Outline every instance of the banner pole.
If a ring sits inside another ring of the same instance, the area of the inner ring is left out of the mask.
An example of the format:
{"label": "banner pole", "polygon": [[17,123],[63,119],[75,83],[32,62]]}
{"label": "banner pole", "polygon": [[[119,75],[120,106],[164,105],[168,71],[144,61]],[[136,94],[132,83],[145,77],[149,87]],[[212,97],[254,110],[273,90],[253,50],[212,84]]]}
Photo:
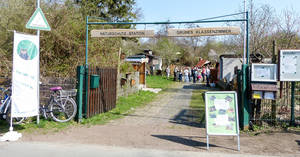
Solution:
{"label": "banner pole", "polygon": [[[40,71],[39,66],[40,68],[40,64],[39,62],[40,58],[38,58],[38,70],[37,85],[38,83],[37,88],[38,93],[37,91],[38,103],[39,106],[40,104],[40,96],[39,91],[40,93],[40,87],[39,89],[40,85]],[[40,48],[40,31],[38,28],[37,33],[38,38],[39,50]],[[38,109],[37,120],[37,124],[39,124],[40,118],[39,114],[40,115],[39,111]],[[40,6],[40,0],[37,0],[37,8],[41,7]],[[40,54],[39,52],[41,51],[38,50],[38,53]],[[41,55],[37,55],[39,56]]]}
{"label": "banner pole", "polygon": [[240,151],[240,138],[238,134],[237,138],[238,146],[238,151]]}
{"label": "banner pole", "polygon": [[207,150],[209,150],[209,136],[207,135],[206,139],[207,137]]}
{"label": "banner pole", "polygon": [[[12,110],[13,106],[12,101],[13,97],[12,94],[11,95],[10,98],[10,99],[8,103],[9,105],[10,103],[10,123],[9,132],[12,132],[13,131],[12,118],[13,117],[12,114]],[[16,30],[14,30],[14,37],[15,39]],[[11,86],[11,93],[12,93],[13,90],[13,89]],[[13,74],[12,76],[12,81],[13,79]],[[10,85],[12,86],[12,84]]]}
{"label": "banner pole", "polygon": [[13,118],[12,115],[12,106],[14,106],[10,103],[12,103],[11,98],[12,98],[11,96],[9,103],[7,104],[11,104],[10,111],[10,125],[9,132],[12,132],[13,131],[12,118]]}

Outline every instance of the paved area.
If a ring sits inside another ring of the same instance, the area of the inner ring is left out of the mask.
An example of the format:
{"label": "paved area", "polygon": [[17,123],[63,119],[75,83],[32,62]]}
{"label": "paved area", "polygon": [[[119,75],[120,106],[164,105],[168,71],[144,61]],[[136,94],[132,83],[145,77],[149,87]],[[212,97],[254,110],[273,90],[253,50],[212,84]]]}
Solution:
{"label": "paved area", "polygon": [[52,156],[59,157],[97,157],[101,156],[106,157],[207,157],[205,156],[214,157],[261,157],[256,155],[232,154],[217,153],[207,152],[201,152],[179,151],[171,151],[148,149],[138,149],[107,146],[92,145],[76,144],[63,144],[39,143],[33,142],[29,143],[25,142],[16,142],[14,143],[0,143],[1,148],[0,151],[1,156],[12,157],[34,157],[38,156],[43,157],[54,157]]}

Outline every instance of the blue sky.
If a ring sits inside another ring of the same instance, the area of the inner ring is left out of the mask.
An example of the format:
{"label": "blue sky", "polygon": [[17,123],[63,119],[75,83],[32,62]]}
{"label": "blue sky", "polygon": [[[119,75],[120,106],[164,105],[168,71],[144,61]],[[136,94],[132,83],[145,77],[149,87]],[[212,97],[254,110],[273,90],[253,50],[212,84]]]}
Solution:
{"label": "blue sky", "polygon": [[[227,14],[235,13],[239,11],[243,6],[243,0],[136,0],[138,5],[142,10],[144,17],[141,21],[153,22],[154,21],[162,21],[171,20],[169,21],[195,20],[210,17]],[[254,3],[258,5],[263,4],[268,4],[275,9],[276,13],[280,13],[283,9],[288,8],[288,9],[293,8],[293,10],[300,12],[300,0],[254,0]]]}
{"label": "blue sky", "polygon": [[[168,21],[166,20],[175,21],[191,21],[211,17],[229,14],[235,13],[239,12],[239,10],[243,9],[243,0],[136,0],[137,4],[142,10],[143,18],[138,21],[143,22],[151,22]],[[275,9],[276,14],[280,14],[284,9],[292,9],[297,12],[298,16],[300,13],[300,0],[254,0],[254,5],[268,4]],[[145,26],[139,26],[138,28],[144,28]],[[155,26],[146,26],[147,28],[150,27],[157,27]]]}

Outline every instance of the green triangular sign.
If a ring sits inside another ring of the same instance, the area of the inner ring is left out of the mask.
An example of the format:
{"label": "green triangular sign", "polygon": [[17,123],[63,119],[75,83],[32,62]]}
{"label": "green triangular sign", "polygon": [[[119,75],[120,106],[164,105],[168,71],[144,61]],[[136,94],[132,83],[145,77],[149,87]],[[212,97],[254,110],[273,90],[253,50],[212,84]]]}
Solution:
{"label": "green triangular sign", "polygon": [[31,29],[45,30],[50,31],[51,29],[41,9],[39,8],[37,8],[29,20],[26,25],[26,28]]}

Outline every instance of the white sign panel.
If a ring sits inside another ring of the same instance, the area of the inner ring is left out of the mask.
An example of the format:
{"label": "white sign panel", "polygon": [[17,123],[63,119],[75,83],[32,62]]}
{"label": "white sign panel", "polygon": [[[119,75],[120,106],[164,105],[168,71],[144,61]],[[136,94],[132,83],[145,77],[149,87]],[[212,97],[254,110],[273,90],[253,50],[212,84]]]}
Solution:
{"label": "white sign panel", "polygon": [[32,35],[27,35],[14,32],[14,36],[13,57],[13,62],[12,85],[12,117],[24,117],[37,116],[39,107],[38,84],[39,80],[38,75],[39,77],[39,40],[38,36]]}
{"label": "white sign panel", "polygon": [[224,35],[236,35],[240,34],[240,28],[238,27],[211,27],[209,28],[199,28],[181,29],[168,29],[168,36],[179,37],[203,36],[207,36]]}
{"label": "white sign panel", "polygon": [[251,81],[266,82],[276,82],[277,80],[277,65],[275,64],[254,64],[253,62],[251,70]]}
{"label": "white sign panel", "polygon": [[242,65],[242,59],[240,58],[231,58],[221,57],[220,64],[220,79],[225,79],[229,82],[232,81],[235,75],[234,72],[234,67],[238,67],[238,69],[241,69]]}
{"label": "white sign panel", "polygon": [[280,53],[280,69],[279,71],[280,81],[300,81],[300,50],[281,50]]}

